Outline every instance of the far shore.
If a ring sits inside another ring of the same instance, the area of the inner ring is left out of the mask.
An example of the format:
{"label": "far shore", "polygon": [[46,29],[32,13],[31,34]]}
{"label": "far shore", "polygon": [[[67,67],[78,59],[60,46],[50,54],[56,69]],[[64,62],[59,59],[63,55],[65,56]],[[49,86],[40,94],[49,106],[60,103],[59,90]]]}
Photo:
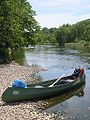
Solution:
{"label": "far shore", "polygon": [[90,48],[90,43],[88,42],[86,43],[81,41],[81,42],[70,43],[66,43],[65,46],[68,47],[73,48],[71,47],[80,48],[84,48],[82,47]]}

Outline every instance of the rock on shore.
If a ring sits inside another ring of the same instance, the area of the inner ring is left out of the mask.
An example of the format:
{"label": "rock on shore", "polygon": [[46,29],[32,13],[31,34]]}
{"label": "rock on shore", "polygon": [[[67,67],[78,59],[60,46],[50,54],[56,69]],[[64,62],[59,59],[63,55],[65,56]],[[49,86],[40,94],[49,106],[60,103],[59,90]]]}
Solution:
{"label": "rock on shore", "polygon": [[55,120],[55,116],[54,114],[50,114],[41,112],[40,107],[41,107],[46,104],[48,104],[43,101],[42,101],[30,102],[32,101],[22,102],[10,103],[8,104],[4,103],[1,99],[2,94],[7,87],[11,85],[12,81],[16,79],[20,79],[26,82],[36,82],[36,80],[34,79],[32,79],[31,75],[37,72],[38,72],[43,70],[45,70],[40,67],[36,66],[21,66],[14,62],[10,63],[12,64],[0,65],[0,120]]}

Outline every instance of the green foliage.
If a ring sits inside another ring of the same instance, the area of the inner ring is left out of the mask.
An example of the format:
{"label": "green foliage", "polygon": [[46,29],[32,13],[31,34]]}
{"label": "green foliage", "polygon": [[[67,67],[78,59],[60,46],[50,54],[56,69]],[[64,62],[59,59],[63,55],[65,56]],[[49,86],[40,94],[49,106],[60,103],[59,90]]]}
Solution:
{"label": "green foliage", "polygon": [[35,15],[35,11],[32,10],[32,7],[27,0],[3,0],[1,1],[0,2],[0,63],[6,63],[11,62],[9,61],[13,59],[13,51],[14,51],[23,46],[34,45],[34,46],[37,44],[52,44],[54,45],[58,43],[61,47],[62,46],[66,43],[73,42],[77,42],[84,41],[85,46],[87,46],[90,42],[90,19],[82,21],[73,25],[65,24],[62,26],[58,28],[52,28],[48,29],[47,27],[40,29],[40,27],[36,21],[34,17],[36,14]]}
{"label": "green foliage", "polygon": [[46,27],[38,31],[37,35],[36,33],[35,41],[37,41],[37,44],[55,44],[56,40],[55,42],[55,32],[56,28],[51,28],[49,29]]}
{"label": "green foliage", "polygon": [[[8,62],[10,58],[11,61],[12,55],[10,55],[9,54],[8,48],[9,49],[11,54],[12,54],[13,50],[14,50],[21,47],[22,46],[31,44],[32,45],[34,44],[35,46],[34,38],[33,40],[34,36],[34,35],[37,31],[39,29],[38,24],[34,18],[35,12],[36,11],[33,11],[30,4],[25,0],[4,0],[0,1],[0,52],[1,50],[0,55],[0,59],[1,57],[3,62]],[[9,59],[6,59],[6,55],[7,57]],[[4,60],[5,59],[7,60]]]}
{"label": "green foliage", "polygon": [[7,49],[3,48],[1,49],[0,47],[0,64],[7,63],[8,63],[12,60],[11,59],[10,49],[6,48]]}
{"label": "green foliage", "polygon": [[54,44],[54,46],[57,42],[59,45],[60,46],[64,46],[65,43],[76,42],[84,41],[83,43],[86,45],[84,46],[88,45],[87,42],[90,42],[90,19],[86,20],[85,20],[72,25],[66,24],[65,26],[65,24],[62,26],[58,28],[49,28],[51,29],[46,28],[46,27],[39,31],[37,39],[37,43],[40,42],[38,43],[44,44],[48,43],[50,44]]}
{"label": "green foliage", "polygon": [[82,41],[82,40],[85,41],[90,41],[90,19],[86,20],[85,20],[75,24],[76,25],[72,25],[71,32],[71,42]]}
{"label": "green foliage", "polygon": [[63,26],[59,28],[56,32],[56,40],[59,44],[59,46],[64,46],[65,43],[68,42],[69,37],[70,33],[70,31],[69,26],[65,25],[63,25]]}

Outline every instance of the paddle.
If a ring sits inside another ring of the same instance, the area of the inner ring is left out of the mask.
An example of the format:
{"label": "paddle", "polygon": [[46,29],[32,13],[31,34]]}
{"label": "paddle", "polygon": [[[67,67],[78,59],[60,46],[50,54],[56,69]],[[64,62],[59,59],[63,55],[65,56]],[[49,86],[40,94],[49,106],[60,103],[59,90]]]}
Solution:
{"label": "paddle", "polygon": [[65,74],[64,74],[58,78],[53,84],[49,85],[49,87],[53,87],[61,78],[65,76]]}

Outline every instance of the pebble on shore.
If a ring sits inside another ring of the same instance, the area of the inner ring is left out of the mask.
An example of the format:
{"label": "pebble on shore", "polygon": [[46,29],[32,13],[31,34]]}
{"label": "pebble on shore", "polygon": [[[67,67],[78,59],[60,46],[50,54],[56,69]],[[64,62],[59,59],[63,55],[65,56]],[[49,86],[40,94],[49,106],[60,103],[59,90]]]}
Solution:
{"label": "pebble on shore", "polygon": [[33,100],[33,102],[29,101],[11,103],[7,104],[2,101],[1,98],[2,94],[7,87],[11,85],[12,81],[16,79],[20,79],[24,81],[25,82],[36,82],[36,80],[31,78],[32,74],[33,74],[40,71],[45,70],[40,67],[32,65],[33,66],[22,66],[14,62],[12,62],[12,63],[4,65],[0,65],[0,120],[56,120],[55,118],[55,114],[52,114],[44,113],[37,108],[39,108],[43,106],[43,104],[48,104],[43,101],[38,101],[34,102]]}

